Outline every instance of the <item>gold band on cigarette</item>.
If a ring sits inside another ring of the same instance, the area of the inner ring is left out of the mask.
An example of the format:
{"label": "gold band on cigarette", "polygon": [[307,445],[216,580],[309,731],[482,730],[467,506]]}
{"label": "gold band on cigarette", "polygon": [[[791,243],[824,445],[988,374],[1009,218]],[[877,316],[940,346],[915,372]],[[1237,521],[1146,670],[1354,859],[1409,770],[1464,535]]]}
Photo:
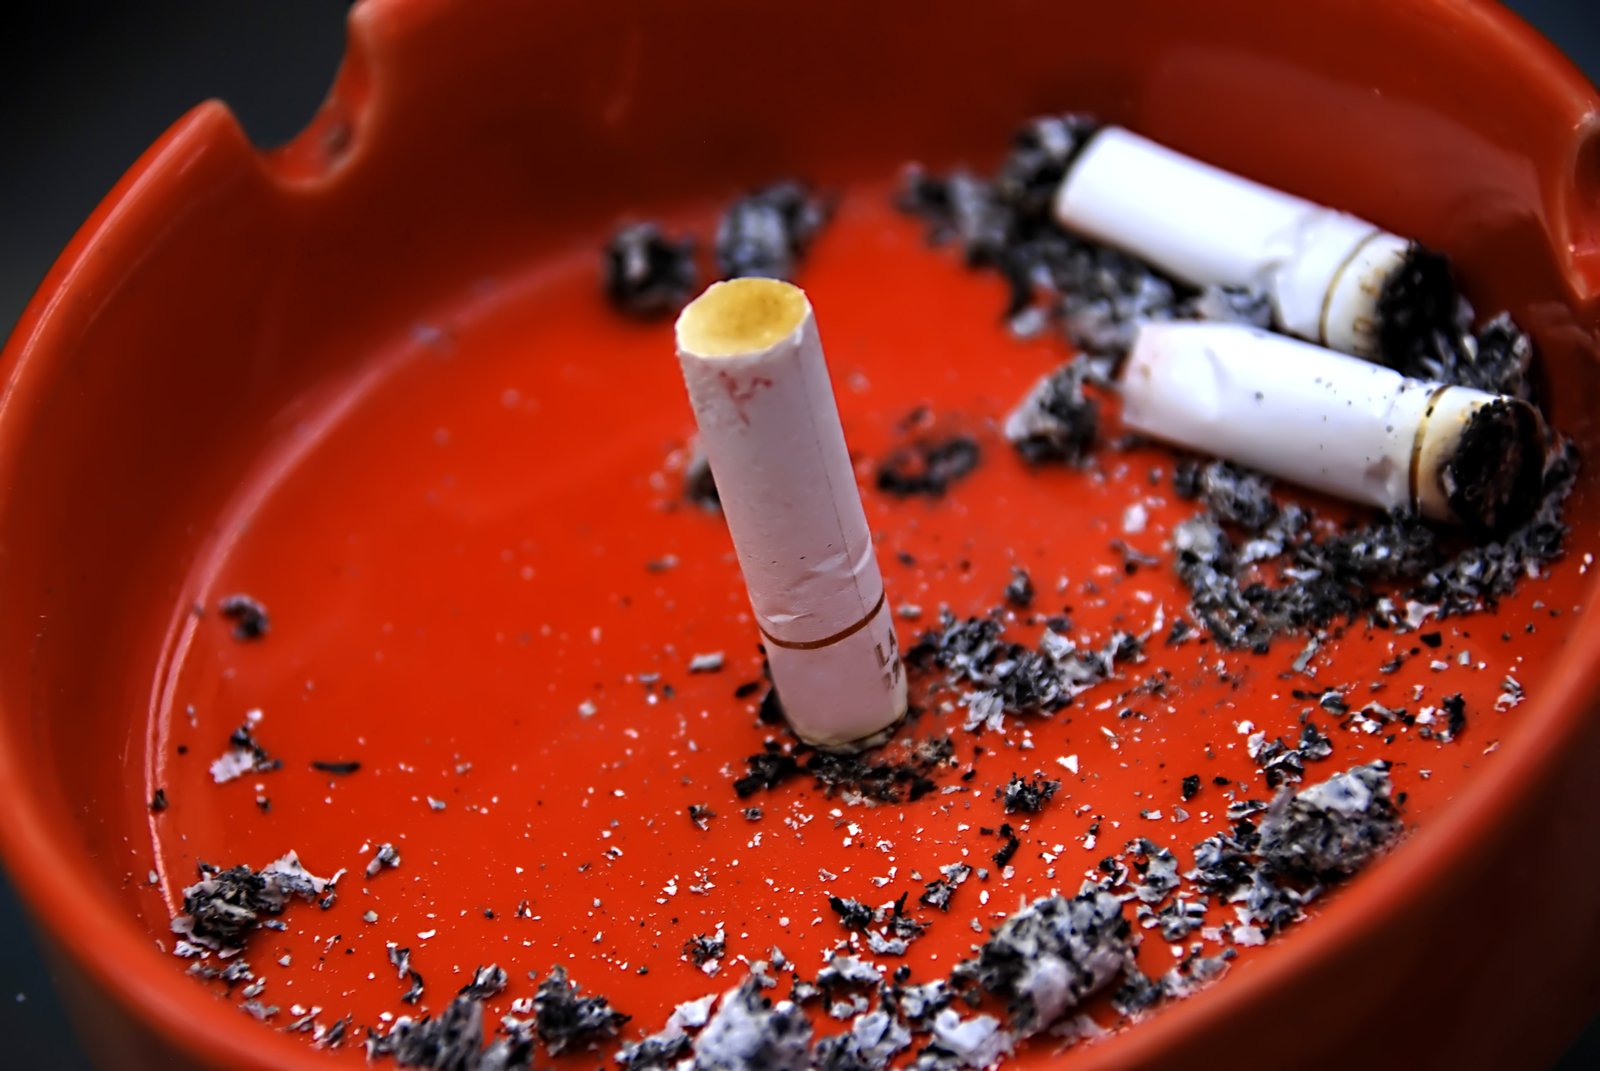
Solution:
{"label": "gold band on cigarette", "polygon": [[1409,490],[1412,509],[1420,513],[1421,509],[1421,465],[1424,444],[1427,434],[1430,420],[1436,408],[1439,398],[1451,387],[1447,384],[1437,387],[1430,395],[1417,426],[1410,455],[1409,474]]}
{"label": "gold band on cigarette", "polygon": [[1365,249],[1375,241],[1385,236],[1382,230],[1374,228],[1372,232],[1352,249],[1344,258],[1332,275],[1323,297],[1318,322],[1318,341],[1321,345],[1329,346],[1328,333],[1329,319],[1335,295],[1342,277],[1353,265]]}
{"label": "gold band on cigarette", "polygon": [[808,641],[790,641],[776,638],[758,622],[758,628],[767,641],[779,647],[798,650],[812,650],[831,646],[851,636],[865,627],[884,608],[886,601],[886,590],[876,603],[860,620],[829,636],[820,639]]}

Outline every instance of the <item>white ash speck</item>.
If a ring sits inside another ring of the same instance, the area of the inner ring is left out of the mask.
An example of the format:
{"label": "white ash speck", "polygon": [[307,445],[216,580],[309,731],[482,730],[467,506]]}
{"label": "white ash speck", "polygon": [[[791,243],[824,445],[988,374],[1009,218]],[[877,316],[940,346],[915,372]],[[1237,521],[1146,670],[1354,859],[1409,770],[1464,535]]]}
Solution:
{"label": "white ash speck", "polygon": [[398,867],[401,860],[399,853],[392,844],[384,843],[379,845],[373,857],[366,865],[365,873],[368,878],[372,878],[385,869]]}
{"label": "white ash speck", "polygon": [[687,670],[691,673],[710,673],[720,671],[724,665],[724,653],[720,651],[705,653],[697,653],[692,656]]}

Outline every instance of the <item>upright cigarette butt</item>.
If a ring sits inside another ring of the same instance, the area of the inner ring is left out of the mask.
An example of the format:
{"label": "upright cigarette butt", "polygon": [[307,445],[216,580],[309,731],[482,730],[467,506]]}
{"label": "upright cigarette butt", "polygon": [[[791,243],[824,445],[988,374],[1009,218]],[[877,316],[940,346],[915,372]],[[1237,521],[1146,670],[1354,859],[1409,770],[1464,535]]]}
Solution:
{"label": "upright cigarette butt", "polygon": [[837,410],[811,305],[802,290],[778,279],[744,278],[714,284],[684,309],[677,322],[678,357],[769,662],[773,680],[791,726],[802,739],[819,747],[841,749],[868,746],[893,727],[906,713],[906,682],[879,568]]}
{"label": "upright cigarette butt", "polygon": [[[1450,284],[1430,277],[1444,270],[1442,260],[1428,257],[1418,245],[1359,218],[1271,188],[1191,158],[1119,127],[1107,127],[1096,133],[1073,164],[1055,199],[1055,214],[1064,227],[1135,254],[1182,281],[1195,285],[1261,286],[1267,291],[1279,329],[1339,351],[1382,360],[1384,293],[1420,272],[1430,276],[1429,286]],[[1440,315],[1454,315],[1447,301],[1436,311]]]}
{"label": "upright cigarette butt", "polygon": [[1460,523],[1475,531],[1500,534],[1524,522],[1537,505],[1544,463],[1543,427],[1537,411],[1525,402],[1468,388],[1408,379],[1390,369],[1271,333],[1237,325],[1172,323],[1143,325],[1120,376],[1124,424],[1142,434],[1251,467],[1280,478],[1355,502],[1392,510],[1410,508],[1434,520]]}

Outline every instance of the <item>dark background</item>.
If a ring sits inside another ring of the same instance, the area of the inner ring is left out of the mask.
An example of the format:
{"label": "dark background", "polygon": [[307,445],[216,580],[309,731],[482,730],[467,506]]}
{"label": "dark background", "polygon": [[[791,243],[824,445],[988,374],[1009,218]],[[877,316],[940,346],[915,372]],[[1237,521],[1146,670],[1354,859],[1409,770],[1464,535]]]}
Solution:
{"label": "dark background", "polygon": [[[310,118],[332,79],[342,48],[345,0],[28,0],[11,0],[0,36],[0,337],[6,336],[45,271],[76,228],[141,151],[193,104],[212,96],[228,100],[257,144],[273,145],[290,139]],[[6,1067],[83,1071],[88,1065],[68,1042],[71,1033],[13,892],[0,874],[0,1063]],[[1600,9],[1595,0],[1513,0],[1510,5],[1561,46],[1594,79],[1600,80]],[[1600,1067],[1599,1019],[1558,1066],[1561,1071]]]}

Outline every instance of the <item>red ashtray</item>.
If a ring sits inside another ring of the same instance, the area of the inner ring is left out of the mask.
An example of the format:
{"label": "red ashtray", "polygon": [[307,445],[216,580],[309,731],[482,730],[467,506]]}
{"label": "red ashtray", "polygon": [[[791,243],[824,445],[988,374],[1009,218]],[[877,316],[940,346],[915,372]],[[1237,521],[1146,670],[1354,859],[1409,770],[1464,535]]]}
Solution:
{"label": "red ashtray", "polygon": [[[1065,890],[1137,836],[1180,853],[1225,826],[1223,777],[1265,793],[1245,739],[1294,731],[1304,690],[1382,681],[1387,694],[1459,692],[1472,715],[1454,742],[1339,730],[1323,774],[1386,758],[1404,800],[1404,842],[1262,947],[1241,947],[1224,976],[1091,1042],[1024,1045],[1012,1067],[1219,1067],[1246,1054],[1279,1066],[1535,1066],[1595,1011],[1600,735],[1592,555],[1600,545],[1600,97],[1552,48],[1496,5],[1455,2],[816,3],[796,10],[708,0],[616,4],[367,0],[351,9],[349,56],[311,127],[281,150],[257,152],[221,103],[201,104],[148,150],[67,247],[7,345],[0,413],[0,784],[7,786],[4,861],[54,948],[88,1045],[117,1067],[294,1068],[362,1064],[359,1029],[441,1010],[481,963],[505,967],[511,984],[488,1004],[491,1024],[556,966],[630,1016],[626,1039],[657,1029],[677,1003],[732,987],[776,946],[804,973],[846,938],[826,898],[912,899],[949,863],[985,865],[902,959],[916,982],[941,977],[1023,901]],[[930,708],[902,739],[953,732],[955,760],[922,798],[866,807],[799,779],[741,800],[732,783],[780,729],[758,719],[762,658],[722,519],[683,502],[678,486],[693,426],[673,359],[670,323],[622,318],[599,293],[599,251],[619,220],[648,218],[705,236],[727,200],[761,183],[797,175],[839,195],[833,219],[796,276],[815,302],[859,473],[909,440],[908,413],[973,435],[986,460],[938,501],[866,496],[891,600],[925,610],[898,623],[904,647],[946,606],[958,616],[988,612],[1018,565],[1085,635],[1144,630],[1183,612],[1187,595],[1160,557],[1184,506],[1168,490],[1173,454],[1153,446],[1103,451],[1088,470],[1033,471],[1009,452],[996,421],[1067,350],[1057,339],[1013,340],[996,320],[1005,288],[938,249],[892,203],[903,165],[992,164],[1021,119],[1084,110],[1246,175],[1350,211],[1448,252],[1479,309],[1508,309],[1537,338],[1549,417],[1583,455],[1565,556],[1491,611],[1442,622],[1437,650],[1377,673],[1412,638],[1353,627],[1319,653],[1308,684],[1287,641],[1260,655],[1153,643],[1136,672],[988,738],[960,732],[961,715]],[[255,1022],[234,987],[188,977],[169,925],[201,863],[261,866],[291,850],[316,874],[346,871],[330,907],[295,902],[245,953],[277,1014]],[[241,724],[283,767],[217,783],[211,768]],[[1042,814],[1005,817],[994,789],[1039,770],[1062,783]],[[266,635],[241,641],[219,604],[243,592],[271,613]],[[405,1005],[389,945],[408,948],[427,989]],[[1186,953],[1145,931],[1138,962],[1154,975]],[[728,948],[714,977],[684,947],[720,928]],[[1005,820],[1021,842],[1008,870],[986,864]],[[312,1040],[344,1015],[354,1025],[337,1050]],[[1520,705],[1495,704],[1509,673],[1526,689]],[[704,652],[723,652],[720,671],[688,671]],[[364,870],[383,843],[400,864]]]}

